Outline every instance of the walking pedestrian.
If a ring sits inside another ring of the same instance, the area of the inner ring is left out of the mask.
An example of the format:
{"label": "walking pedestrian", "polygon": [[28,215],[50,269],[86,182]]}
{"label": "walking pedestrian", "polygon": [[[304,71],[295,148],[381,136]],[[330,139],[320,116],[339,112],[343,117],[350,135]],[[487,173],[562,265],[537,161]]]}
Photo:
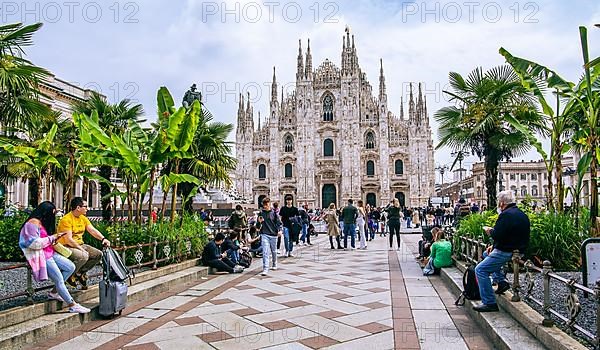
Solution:
{"label": "walking pedestrian", "polygon": [[342,212],[342,216],[344,224],[344,230],[343,228],[344,238],[344,249],[348,249],[347,245],[348,235],[350,235],[351,241],[351,249],[354,250],[355,248],[356,221],[358,216],[358,212],[357,208],[353,204],[353,200],[349,198],[347,206],[343,208]]}
{"label": "walking pedestrian", "polygon": [[400,251],[400,220],[401,210],[399,202],[396,197],[393,201],[393,205],[387,208],[388,218],[388,224],[390,232],[389,243],[389,249],[392,250],[393,248],[393,242],[394,234],[396,237],[398,249]]}
{"label": "walking pedestrian", "polygon": [[[263,200],[263,208],[259,214],[256,226],[261,235],[262,256],[263,268],[262,275],[265,276],[269,273],[269,266],[273,270],[277,270],[277,252],[276,248],[277,238],[282,235],[281,232],[282,224],[279,216],[271,207],[270,198],[266,197]],[[272,261],[268,261],[270,257]]]}
{"label": "walking pedestrian", "polygon": [[340,232],[339,221],[335,205],[334,203],[331,203],[328,210],[326,210],[325,217],[325,221],[327,225],[327,231],[329,238],[331,249],[335,249],[333,242],[334,236],[337,243],[337,249],[342,249],[340,241]]}
{"label": "walking pedestrian", "polygon": [[363,205],[363,201],[359,200],[357,204],[358,204],[358,208],[357,224],[359,233],[360,245],[360,249],[363,250],[367,248],[366,241],[366,216],[367,218],[366,212]]}

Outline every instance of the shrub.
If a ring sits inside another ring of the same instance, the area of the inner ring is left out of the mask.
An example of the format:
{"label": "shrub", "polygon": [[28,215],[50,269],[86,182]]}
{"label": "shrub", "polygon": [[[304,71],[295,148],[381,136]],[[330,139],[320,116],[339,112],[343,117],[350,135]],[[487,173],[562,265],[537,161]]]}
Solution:
{"label": "shrub", "polygon": [[5,217],[4,213],[0,213],[0,261],[25,261],[23,253],[19,246],[19,235],[20,229],[26,219],[27,219],[28,215],[22,212],[19,212],[13,216]]}

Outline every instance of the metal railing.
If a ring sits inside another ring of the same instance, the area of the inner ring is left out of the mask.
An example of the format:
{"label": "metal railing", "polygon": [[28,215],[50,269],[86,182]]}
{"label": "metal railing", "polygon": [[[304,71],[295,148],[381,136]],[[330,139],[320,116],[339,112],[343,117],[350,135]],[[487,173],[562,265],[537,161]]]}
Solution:
{"label": "metal railing", "polygon": [[[553,272],[551,262],[547,260],[543,262],[543,268],[536,267],[531,260],[523,261],[518,250],[514,250],[512,260],[508,264],[513,274],[513,279],[511,287],[512,295],[511,302],[517,302],[527,300],[541,307],[543,319],[542,325],[546,327],[552,327],[555,323],[553,316],[565,327],[568,333],[573,334],[576,330],[585,337],[596,349],[600,349],[600,280],[596,281],[594,288],[589,288],[576,282],[574,278],[568,279]],[[482,241],[458,235],[453,241],[453,252],[455,257],[468,263],[474,265],[482,260],[482,255],[486,248],[486,244]],[[591,329],[587,329],[577,323],[577,318],[582,310],[579,299],[578,292],[582,293],[596,302],[595,335]],[[564,285],[568,291],[568,295],[563,302],[567,315],[552,307],[551,282],[556,282]],[[533,272],[541,273],[543,280],[543,300],[539,300],[531,294],[536,287]],[[525,281],[525,286],[521,286],[520,280],[521,268],[524,267]]]}
{"label": "metal railing", "polygon": [[[190,257],[194,253],[201,253],[192,251],[192,244],[189,239],[172,242],[170,241],[158,241],[154,238],[152,242],[127,246],[122,244],[112,248],[120,254],[121,258],[129,269],[139,269],[150,266],[153,270],[157,269],[159,264],[167,262],[172,263],[179,262]],[[27,269],[27,280],[25,290],[0,297],[0,302],[19,297],[27,296],[27,303],[32,304],[35,293],[53,288],[54,284],[34,288],[33,283],[33,277],[31,267],[26,263],[18,263],[10,266],[0,267],[0,274],[5,271],[23,268]],[[135,250],[133,257],[134,263],[127,265],[128,252]],[[97,273],[88,274],[88,278],[102,276],[102,272]],[[151,259],[144,259],[149,257]]]}

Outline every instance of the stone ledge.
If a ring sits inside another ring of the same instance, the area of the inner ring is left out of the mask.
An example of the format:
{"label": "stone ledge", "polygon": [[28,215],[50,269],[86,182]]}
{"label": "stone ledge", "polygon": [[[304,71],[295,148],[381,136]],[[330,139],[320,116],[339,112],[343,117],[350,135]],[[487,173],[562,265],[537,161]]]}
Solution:
{"label": "stone ledge", "polygon": [[[517,321],[521,327],[525,330],[541,344],[547,348],[551,349],[566,350],[586,350],[586,347],[557,327],[545,327],[541,325],[543,316],[541,315],[524,302],[511,302],[512,293],[508,291],[503,295],[497,297],[497,302],[500,308],[504,310],[508,316]],[[452,292],[457,296],[462,292],[462,274],[467,267],[461,262],[456,262],[457,268],[452,269],[442,269],[442,277],[446,283],[450,284]],[[471,306],[473,303],[467,300],[465,304],[470,315],[487,330],[488,328],[480,322],[489,322],[485,320],[485,314],[481,314],[472,310]],[[494,329],[490,329],[492,332],[496,333]]]}
{"label": "stone ledge", "polygon": [[[16,307],[0,312],[0,329],[14,325],[49,314],[54,313],[59,309],[57,301],[50,300],[25,306]],[[195,266],[199,265],[201,259],[191,259],[180,263],[168,265],[155,270],[144,271],[136,275],[132,280],[133,286],[144,282],[150,280]],[[98,285],[93,285],[87,290],[73,294],[74,299],[79,303],[83,303],[98,296]]]}
{"label": "stone ledge", "polygon": [[[34,344],[44,339],[55,337],[59,334],[101,317],[98,313],[98,287],[94,286],[81,295],[88,296],[87,300],[81,302],[86,306],[91,308],[92,312],[84,315],[65,312],[50,313],[32,317],[27,317],[26,321],[0,329],[0,349],[21,349]],[[144,272],[136,276],[136,283],[129,288],[128,297],[128,307],[132,306],[149,298],[160,294],[176,286],[197,280],[207,276],[207,267],[193,266],[199,262],[195,259],[184,263],[170,265],[156,270]],[[52,302],[50,307],[42,303],[21,308],[20,312],[37,311],[36,305],[43,310],[57,310],[57,302]],[[18,310],[11,310],[12,315],[23,318],[27,316],[17,314]]]}

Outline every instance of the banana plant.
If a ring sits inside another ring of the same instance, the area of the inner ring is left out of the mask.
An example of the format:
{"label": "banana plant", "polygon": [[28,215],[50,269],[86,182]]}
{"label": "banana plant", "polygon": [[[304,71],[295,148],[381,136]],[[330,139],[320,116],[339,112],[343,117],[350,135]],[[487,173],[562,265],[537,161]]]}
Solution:
{"label": "banana plant", "polygon": [[28,144],[16,144],[10,140],[4,138],[0,139],[0,148],[6,152],[5,156],[14,159],[19,159],[19,162],[11,162],[7,166],[9,171],[18,177],[33,178],[37,179],[38,189],[38,205],[41,201],[42,192],[41,187],[43,183],[42,178],[46,170],[50,167],[62,168],[62,166],[56,157],[54,141],[58,126],[53,124],[48,133],[41,139],[32,141]]}

